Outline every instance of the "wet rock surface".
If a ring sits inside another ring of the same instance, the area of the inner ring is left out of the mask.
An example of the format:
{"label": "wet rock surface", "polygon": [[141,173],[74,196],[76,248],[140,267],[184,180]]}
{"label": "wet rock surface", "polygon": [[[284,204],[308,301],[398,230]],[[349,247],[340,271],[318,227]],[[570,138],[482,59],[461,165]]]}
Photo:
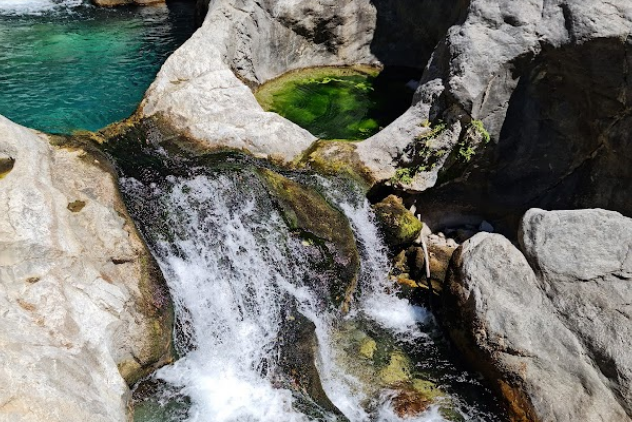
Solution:
{"label": "wet rock surface", "polygon": [[489,379],[504,398],[514,421],[631,420],[630,372],[632,368],[630,317],[632,262],[630,256],[632,233],[632,220],[614,212],[599,210],[556,211],[548,212],[533,208],[522,219],[519,238],[522,252],[503,236],[486,233],[477,234],[458,249],[452,262],[444,295],[444,320],[453,340],[479,370]]}
{"label": "wet rock surface", "polygon": [[347,309],[357,284],[357,274],[360,263],[353,233],[346,217],[338,210],[332,207],[319,192],[309,187],[304,186],[279,174],[267,169],[260,169],[259,172],[271,193],[272,199],[279,205],[289,229],[301,232],[304,248],[319,250],[321,252],[314,256],[315,260],[314,265],[322,271],[320,283],[327,286],[331,295],[331,299],[336,306],[341,306],[343,310]]}

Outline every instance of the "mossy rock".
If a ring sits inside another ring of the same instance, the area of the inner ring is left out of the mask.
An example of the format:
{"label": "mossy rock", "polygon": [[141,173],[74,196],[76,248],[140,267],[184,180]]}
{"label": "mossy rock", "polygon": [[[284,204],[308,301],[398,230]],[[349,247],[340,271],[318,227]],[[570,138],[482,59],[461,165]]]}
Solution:
{"label": "mossy rock", "polygon": [[391,385],[410,381],[411,377],[410,371],[411,363],[407,355],[398,350],[391,354],[388,365],[382,368],[379,373],[379,378],[382,383],[386,385]]}
{"label": "mossy rock", "polygon": [[395,247],[409,245],[415,241],[423,228],[423,224],[408,210],[403,205],[401,199],[393,195],[391,195],[379,203],[373,206],[380,226],[384,233],[385,239],[390,246]]}
{"label": "mossy rock", "polygon": [[348,141],[335,141],[331,140],[325,141],[320,140],[316,142],[309,148],[295,161],[294,165],[299,168],[309,168],[319,173],[327,175],[340,175],[348,177],[360,184],[360,186],[368,190],[375,182],[370,170],[366,167],[360,159],[356,151],[356,144]]}
{"label": "mossy rock", "polygon": [[322,263],[324,272],[328,268],[333,275],[329,288],[334,305],[346,310],[351,296],[355,290],[360,261],[353,233],[349,222],[343,213],[329,204],[324,197],[313,188],[304,186],[273,171],[259,168],[258,172],[267,186],[273,200],[280,210],[286,223],[291,230],[299,233],[304,240],[303,246],[319,248],[328,257],[327,262]]}

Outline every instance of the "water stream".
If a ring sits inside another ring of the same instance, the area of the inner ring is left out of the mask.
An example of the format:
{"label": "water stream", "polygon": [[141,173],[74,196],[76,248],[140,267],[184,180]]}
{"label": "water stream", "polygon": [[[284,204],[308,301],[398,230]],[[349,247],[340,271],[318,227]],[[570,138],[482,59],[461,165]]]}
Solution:
{"label": "water stream", "polygon": [[[128,154],[136,158],[121,161],[122,190],[133,217],[137,220],[167,279],[178,311],[177,347],[182,357],[174,364],[159,370],[148,382],[155,384],[152,393],[136,390],[136,421],[258,422],[334,420],[394,422],[502,421],[489,394],[473,376],[447,362],[438,345],[442,338],[429,311],[400,298],[387,276],[389,268],[386,250],[378,233],[369,204],[350,182],[297,173],[285,175],[317,189],[347,216],[354,230],[361,257],[360,281],[349,313],[345,315],[326,303],[327,289],[318,285],[319,275],[305,238],[290,230],[257,172],[259,164],[243,157],[231,155],[190,161],[169,155],[163,149],[148,148]],[[375,385],[377,370],[369,368],[373,363],[358,357],[355,341],[375,338],[375,363],[382,359],[383,368],[397,356],[408,354],[414,363],[411,378],[418,376],[435,383],[444,396],[422,413],[402,420],[393,406],[394,389]],[[287,377],[281,362],[283,340],[287,324],[304,317],[314,325],[318,347],[315,362],[324,390],[339,412],[331,410],[314,400]],[[441,368],[428,371],[417,367],[432,367],[436,361]]]}

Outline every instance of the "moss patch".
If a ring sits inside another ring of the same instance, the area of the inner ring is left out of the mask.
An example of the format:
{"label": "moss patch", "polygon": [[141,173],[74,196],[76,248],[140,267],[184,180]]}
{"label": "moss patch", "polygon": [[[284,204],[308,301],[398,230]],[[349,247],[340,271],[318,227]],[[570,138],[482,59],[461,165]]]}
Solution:
{"label": "moss patch", "polygon": [[299,168],[304,168],[308,167],[319,173],[327,175],[339,175],[346,176],[356,181],[363,187],[367,189],[376,181],[371,177],[371,172],[364,165],[356,152],[356,144],[342,141],[317,141],[298,158],[294,164]]}
{"label": "moss patch", "polygon": [[67,209],[72,212],[74,213],[79,212],[85,207],[86,203],[80,200],[76,200],[68,204]]}
{"label": "moss patch", "polygon": [[390,196],[374,206],[378,222],[384,232],[386,240],[391,246],[398,246],[411,244],[418,236],[422,229],[423,225],[413,214],[404,207],[400,199],[393,195]]}

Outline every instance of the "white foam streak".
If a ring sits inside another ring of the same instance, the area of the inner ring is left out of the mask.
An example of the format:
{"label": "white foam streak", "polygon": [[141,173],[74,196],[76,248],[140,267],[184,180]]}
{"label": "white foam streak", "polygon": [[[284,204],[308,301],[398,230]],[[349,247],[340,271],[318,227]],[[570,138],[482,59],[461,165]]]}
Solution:
{"label": "white foam streak", "polygon": [[254,198],[244,197],[237,203],[229,192],[232,183],[225,177],[213,182],[204,176],[188,181],[175,183],[168,204],[183,238],[175,242],[178,250],[175,254],[168,242],[161,245],[161,265],[169,276],[173,295],[193,339],[196,348],[175,364],[160,371],[158,376],[172,384],[184,387],[184,392],[190,396],[194,405],[190,413],[190,421],[200,422],[259,421],[306,421],[303,415],[293,410],[293,399],[290,391],[273,387],[261,373],[263,366],[269,364],[281,320],[281,299],[284,286],[291,285],[285,280],[292,275],[287,258],[276,245],[287,243],[280,237],[282,221],[275,215],[257,220]]}
{"label": "white foam streak", "polygon": [[0,0],[0,14],[9,15],[38,15],[57,10],[67,10],[80,6],[85,2],[82,0],[63,0],[59,1],[51,0]]}
{"label": "white foam streak", "polygon": [[419,329],[418,324],[426,324],[432,320],[432,315],[427,309],[411,305],[408,300],[397,297],[397,287],[388,277],[390,267],[387,256],[387,250],[380,236],[371,207],[368,201],[364,198],[357,203],[353,203],[331,186],[330,182],[326,179],[319,177],[318,182],[325,186],[330,199],[339,206],[351,222],[357,241],[362,253],[361,286],[363,293],[359,304],[359,310],[386,329],[390,330],[402,340],[412,340],[427,335]]}

